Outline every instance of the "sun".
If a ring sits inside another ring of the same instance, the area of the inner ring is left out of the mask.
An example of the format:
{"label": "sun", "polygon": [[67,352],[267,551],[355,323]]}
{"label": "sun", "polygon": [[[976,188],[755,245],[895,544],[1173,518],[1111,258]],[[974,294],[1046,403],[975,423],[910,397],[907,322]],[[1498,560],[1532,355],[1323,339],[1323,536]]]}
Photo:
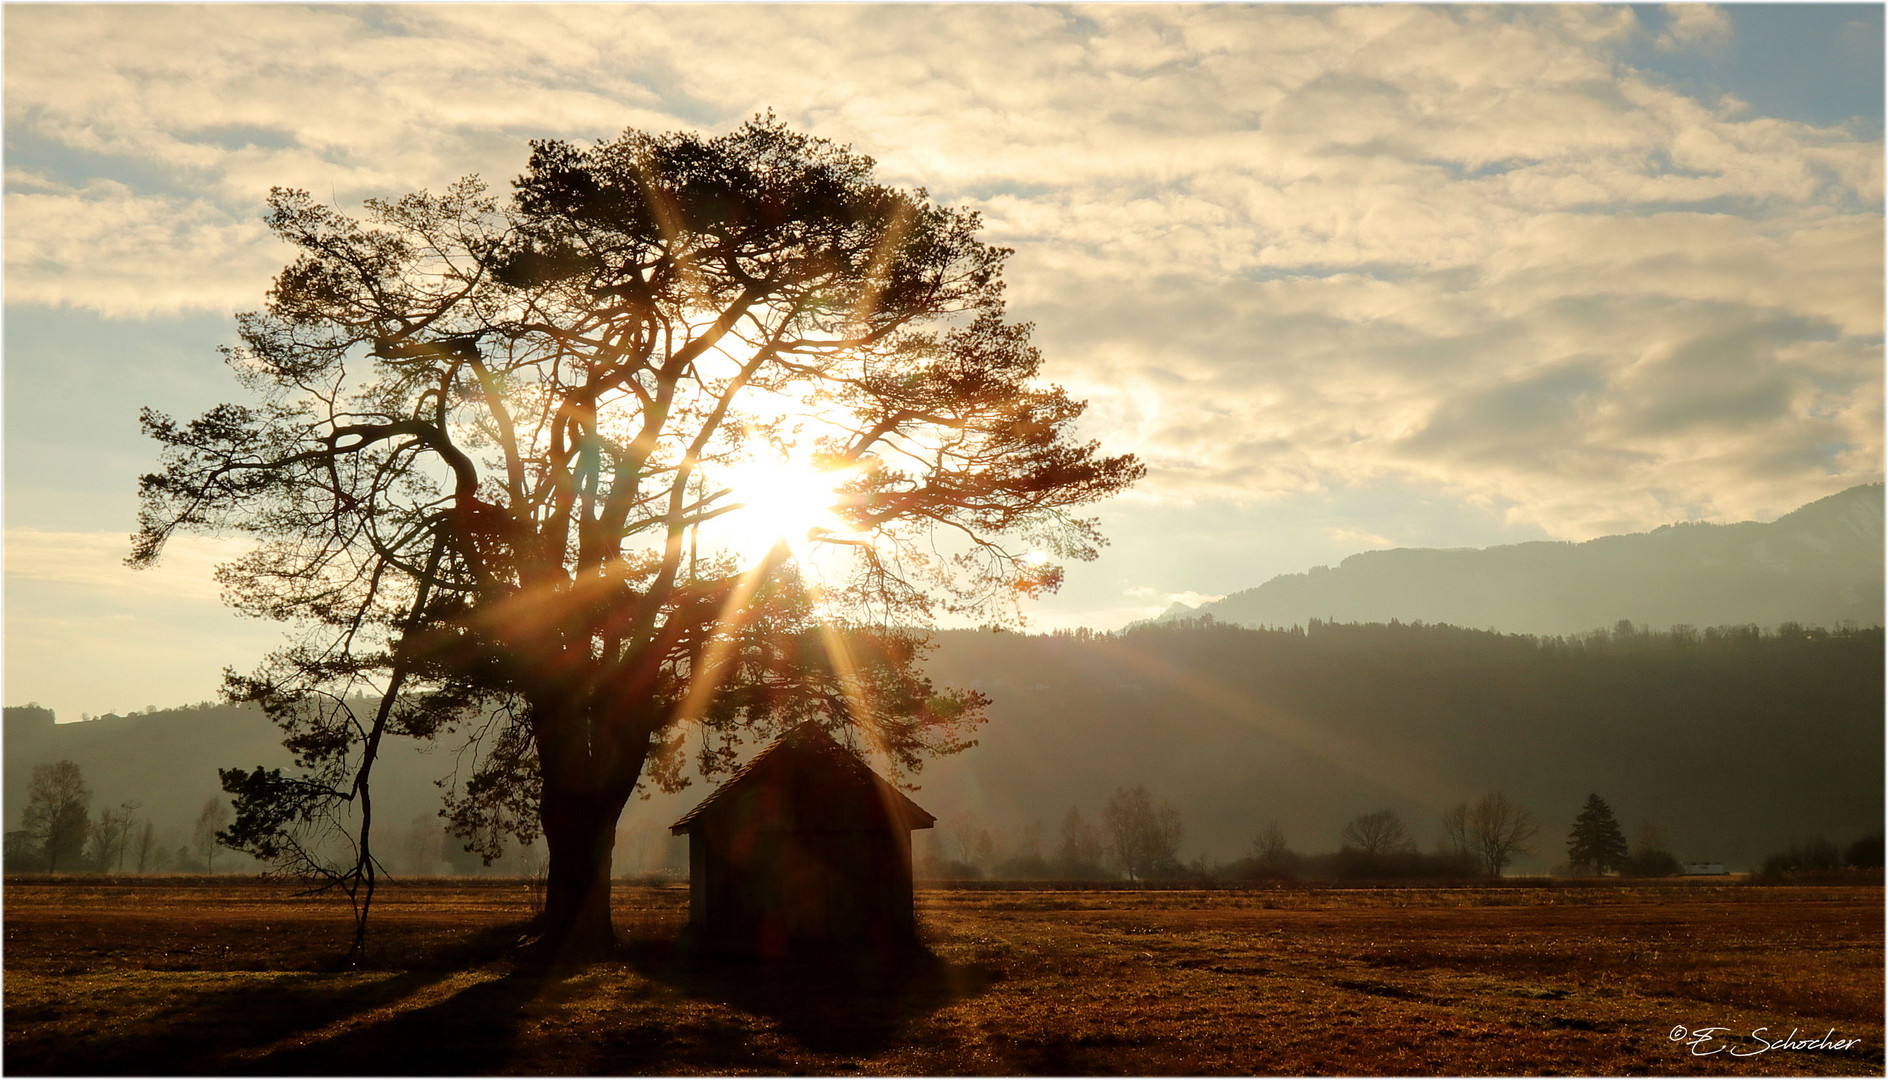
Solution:
{"label": "sun", "polygon": [[758,560],[778,542],[784,541],[803,565],[816,547],[815,535],[848,533],[852,528],[835,513],[839,488],[851,477],[853,469],[825,469],[814,466],[803,453],[786,458],[756,458],[724,469],[717,481],[728,490],[736,508],[718,522],[722,536],[746,561]]}

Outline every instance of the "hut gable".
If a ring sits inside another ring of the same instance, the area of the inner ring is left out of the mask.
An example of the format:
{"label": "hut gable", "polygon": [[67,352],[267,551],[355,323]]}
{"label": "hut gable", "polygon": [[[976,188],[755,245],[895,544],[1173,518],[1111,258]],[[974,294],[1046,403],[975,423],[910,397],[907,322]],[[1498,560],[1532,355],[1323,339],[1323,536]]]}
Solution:
{"label": "hut gable", "polygon": [[933,827],[935,818],[870,769],[854,752],[836,742],[816,723],[808,720],[772,742],[673,826],[671,832],[680,835],[745,819],[741,824],[768,831],[839,830],[885,827],[895,822],[907,831]]}
{"label": "hut gable", "polygon": [[690,836],[691,925],[705,944],[718,948],[779,954],[798,941],[828,946],[848,942],[883,950],[915,937],[912,897],[910,831],[933,826],[935,818],[874,772],[857,754],[833,740],[816,722],[806,722],[770,744],[672,827],[672,832]]}

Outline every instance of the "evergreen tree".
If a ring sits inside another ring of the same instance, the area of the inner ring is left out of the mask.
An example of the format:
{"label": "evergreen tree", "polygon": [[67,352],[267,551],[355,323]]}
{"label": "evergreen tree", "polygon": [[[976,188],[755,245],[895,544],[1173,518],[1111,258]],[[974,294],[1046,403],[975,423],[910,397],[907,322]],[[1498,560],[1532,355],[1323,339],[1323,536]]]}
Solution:
{"label": "evergreen tree", "polygon": [[1627,860],[1627,846],[1623,833],[1607,803],[1596,794],[1590,794],[1585,806],[1576,819],[1568,839],[1569,861],[1577,868],[1588,868],[1601,875],[1624,868]]}

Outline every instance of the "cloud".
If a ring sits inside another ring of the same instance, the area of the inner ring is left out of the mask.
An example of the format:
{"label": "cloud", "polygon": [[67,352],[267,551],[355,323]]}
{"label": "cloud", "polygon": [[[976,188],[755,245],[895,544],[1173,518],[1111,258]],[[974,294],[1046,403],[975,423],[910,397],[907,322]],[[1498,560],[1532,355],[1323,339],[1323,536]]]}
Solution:
{"label": "cloud", "polygon": [[[1111,448],[1141,453],[1153,472],[1131,499],[1176,505],[1255,502],[1385,481],[1438,490],[1572,539],[1694,516],[1759,517],[1880,474],[1883,148],[1879,141],[1692,98],[1626,62],[1640,25],[1627,7],[1097,6],[443,7],[20,7],[7,16],[6,123],[31,153],[12,162],[7,199],[9,301],[84,306],[108,315],[253,306],[285,254],[254,222],[269,184],[295,184],[346,202],[482,173],[502,187],[533,136],[591,139],[631,127],[724,129],[761,108],[875,155],[884,178],[981,211],[989,239],[1016,249],[1008,275],[1015,314],[1035,321],[1055,378],[1092,403],[1085,429]],[[1660,48],[1711,48],[1729,31],[1716,7],[1667,8]]]}
{"label": "cloud", "polygon": [[10,171],[5,198],[7,301],[91,309],[126,317],[209,308],[230,311],[258,306],[262,284],[287,261],[287,246],[275,243],[258,221],[240,219],[208,200],[141,194],[118,181],[97,179],[75,188],[33,173]]}
{"label": "cloud", "polygon": [[1394,540],[1362,530],[1342,527],[1328,527],[1324,531],[1333,542],[1349,547],[1382,548],[1389,548],[1397,546]]}
{"label": "cloud", "polygon": [[1189,590],[1183,592],[1166,594],[1165,599],[1170,603],[1179,603],[1191,608],[1198,608],[1204,604],[1213,602],[1224,598],[1224,594],[1207,594]]}
{"label": "cloud", "polygon": [[1710,48],[1721,47],[1729,43],[1732,33],[1731,21],[1720,8],[1711,4],[1665,4],[1662,10],[1667,21],[1665,28],[1654,41],[1655,47],[1661,51],[1674,52],[1692,48]]}

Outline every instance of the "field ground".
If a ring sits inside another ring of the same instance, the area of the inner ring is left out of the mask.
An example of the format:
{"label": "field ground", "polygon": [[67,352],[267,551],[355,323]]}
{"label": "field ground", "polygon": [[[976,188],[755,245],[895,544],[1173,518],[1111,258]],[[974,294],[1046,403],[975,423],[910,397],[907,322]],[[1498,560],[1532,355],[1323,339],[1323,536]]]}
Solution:
{"label": "field ground", "polygon": [[[546,972],[507,959],[532,897],[521,881],[437,881],[381,890],[366,961],[354,968],[340,962],[352,928],[345,901],[297,899],[287,886],[242,880],[9,879],[4,891],[4,1070],[11,1074],[848,1074],[1882,1074],[1883,1070],[1883,889],[1688,883],[1557,888],[1190,891],[920,891],[929,955],[898,970],[773,971],[692,960],[675,944],[687,910],[684,887],[618,887],[616,919],[626,944],[617,960],[572,972]],[[1860,1039],[1850,1050],[1768,1049],[1754,1039],[1820,1038]],[[1678,1027],[1725,1029],[1696,1049],[1670,1037]]]}

